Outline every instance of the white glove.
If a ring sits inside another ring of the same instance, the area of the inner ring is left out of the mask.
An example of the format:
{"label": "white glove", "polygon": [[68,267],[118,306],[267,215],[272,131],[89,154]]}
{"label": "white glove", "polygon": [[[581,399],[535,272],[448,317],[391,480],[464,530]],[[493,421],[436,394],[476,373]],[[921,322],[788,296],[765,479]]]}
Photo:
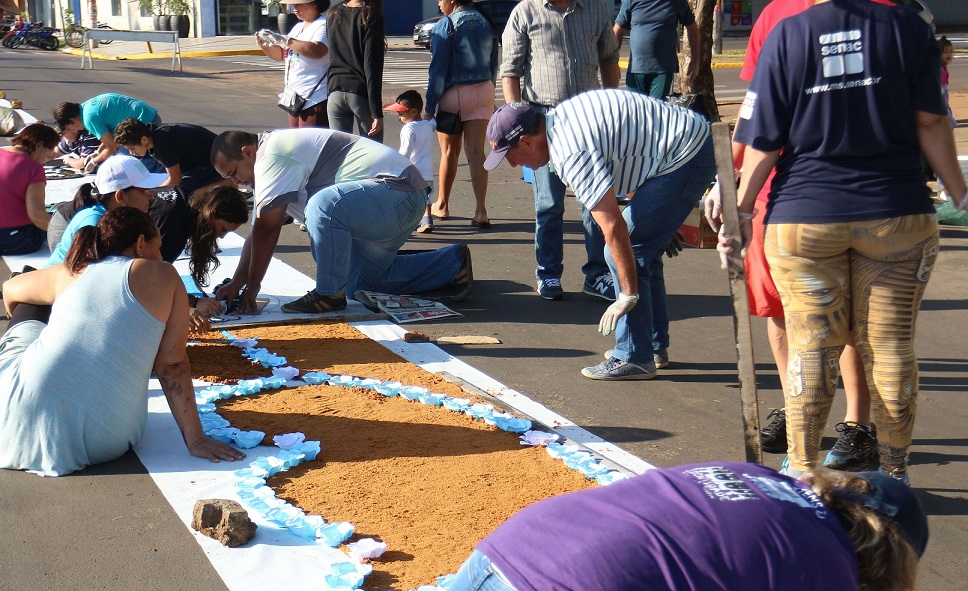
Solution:
{"label": "white glove", "polygon": [[[758,212],[755,209],[752,214],[739,211],[741,235],[739,239],[741,249],[740,254],[741,258],[745,259],[752,237],[752,220]],[[737,237],[725,235],[725,226],[720,226],[718,233],[718,243],[716,248],[720,256],[722,269],[729,269],[728,255],[733,252],[733,242]]]}
{"label": "white glove", "polygon": [[86,174],[92,174],[96,168],[97,164],[93,161],[96,154],[91,154],[86,157],[84,165],[82,170]]}
{"label": "white glove", "polygon": [[604,336],[608,336],[615,328],[620,318],[629,313],[639,300],[639,295],[630,296],[620,292],[618,298],[606,310],[601,319],[599,325],[599,330]]}
{"label": "white glove", "polygon": [[713,231],[719,231],[721,225],[722,203],[719,180],[718,182],[718,178],[703,199],[703,207],[705,217]]}
{"label": "white glove", "polygon": [[958,210],[968,210],[968,194],[967,194],[962,197],[960,204],[955,208]]}

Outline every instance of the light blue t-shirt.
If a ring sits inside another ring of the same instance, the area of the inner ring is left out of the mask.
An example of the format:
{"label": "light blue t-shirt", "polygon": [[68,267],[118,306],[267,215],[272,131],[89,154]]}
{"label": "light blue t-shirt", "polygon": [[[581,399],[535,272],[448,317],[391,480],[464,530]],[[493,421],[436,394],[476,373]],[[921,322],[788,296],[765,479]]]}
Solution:
{"label": "light blue t-shirt", "polygon": [[67,254],[72,244],[74,236],[79,229],[89,226],[95,226],[103,215],[106,213],[106,209],[103,205],[97,204],[77,211],[67,226],[61,238],[49,259],[47,265],[49,267],[64,262]]}
{"label": "light blue t-shirt", "polygon": [[153,107],[139,100],[123,95],[115,93],[106,93],[91,98],[81,104],[81,118],[84,128],[95,137],[100,138],[108,131],[113,135],[116,126],[125,119],[134,117],[145,123],[153,123],[158,111]]}

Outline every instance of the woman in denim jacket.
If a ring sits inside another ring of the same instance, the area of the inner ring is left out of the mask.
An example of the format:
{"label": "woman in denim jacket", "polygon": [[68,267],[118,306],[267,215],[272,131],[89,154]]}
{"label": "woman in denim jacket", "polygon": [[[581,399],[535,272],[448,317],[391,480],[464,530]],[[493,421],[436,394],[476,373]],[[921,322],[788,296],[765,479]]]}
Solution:
{"label": "woman in denim jacket", "polygon": [[455,180],[462,138],[476,201],[476,209],[471,225],[481,228],[489,228],[490,224],[485,205],[488,175],[483,166],[486,126],[494,110],[495,90],[494,82],[498,64],[498,43],[492,25],[484,14],[474,8],[472,0],[439,0],[440,10],[446,16],[434,26],[431,42],[432,59],[429,69],[429,81],[426,96],[425,118],[430,119],[440,111],[460,114],[462,131],[451,134],[438,130],[441,158],[439,173],[439,196],[432,208],[433,217],[446,220],[449,215],[449,198]]}

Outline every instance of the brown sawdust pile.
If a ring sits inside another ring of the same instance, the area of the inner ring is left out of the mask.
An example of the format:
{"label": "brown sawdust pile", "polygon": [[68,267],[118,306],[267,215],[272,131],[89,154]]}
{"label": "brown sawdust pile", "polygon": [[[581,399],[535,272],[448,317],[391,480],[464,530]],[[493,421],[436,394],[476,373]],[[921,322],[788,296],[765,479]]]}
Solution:
{"label": "brown sawdust pile", "polygon": [[[519,509],[549,496],[594,487],[594,483],[549,457],[543,449],[521,446],[515,436],[458,413],[397,398],[386,398],[371,391],[329,386],[308,386],[220,402],[219,413],[239,429],[264,431],[269,444],[273,435],[298,431],[322,444],[317,461],[305,463],[272,479],[269,483],[281,498],[330,521],[348,521],[356,526],[354,538],[371,537],[387,542],[387,553],[373,561],[374,571],[366,580],[363,589],[410,589],[433,583],[437,576],[455,572],[476,543]],[[457,386],[406,361],[346,324],[321,323],[232,330],[237,338],[259,338],[259,346],[284,357],[302,372],[317,371],[399,381],[406,385],[422,385],[433,391],[459,397],[470,397]],[[260,366],[233,363],[233,357],[241,358],[240,350],[222,343],[189,347],[194,375],[218,376],[221,382],[270,374]],[[224,338],[215,333],[200,340]]]}

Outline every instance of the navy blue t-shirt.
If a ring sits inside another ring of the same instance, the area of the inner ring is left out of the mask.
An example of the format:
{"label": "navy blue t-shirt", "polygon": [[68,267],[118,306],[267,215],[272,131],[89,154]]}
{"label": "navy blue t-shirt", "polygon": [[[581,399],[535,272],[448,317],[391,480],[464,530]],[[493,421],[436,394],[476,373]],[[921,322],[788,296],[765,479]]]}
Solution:
{"label": "navy blue t-shirt", "polygon": [[627,71],[637,74],[675,73],[679,71],[677,53],[678,25],[688,26],[696,22],[687,0],[622,0],[615,22],[622,28],[630,31],[630,63]]}
{"label": "navy blue t-shirt", "polygon": [[522,509],[477,545],[519,591],[686,591],[744,590],[857,591],[858,574],[854,548],[838,519],[806,485],[760,465],[723,462],[650,470],[639,476],[607,486],[554,497]]}
{"label": "navy blue t-shirt", "polygon": [[923,177],[914,111],[942,114],[946,113],[940,90],[940,52],[929,28],[914,11],[861,0],[832,0],[780,21],[765,43],[737,125],[735,140],[762,151],[783,150],[776,166],[767,220],[771,223],[826,223],[889,218],[934,212]]}

